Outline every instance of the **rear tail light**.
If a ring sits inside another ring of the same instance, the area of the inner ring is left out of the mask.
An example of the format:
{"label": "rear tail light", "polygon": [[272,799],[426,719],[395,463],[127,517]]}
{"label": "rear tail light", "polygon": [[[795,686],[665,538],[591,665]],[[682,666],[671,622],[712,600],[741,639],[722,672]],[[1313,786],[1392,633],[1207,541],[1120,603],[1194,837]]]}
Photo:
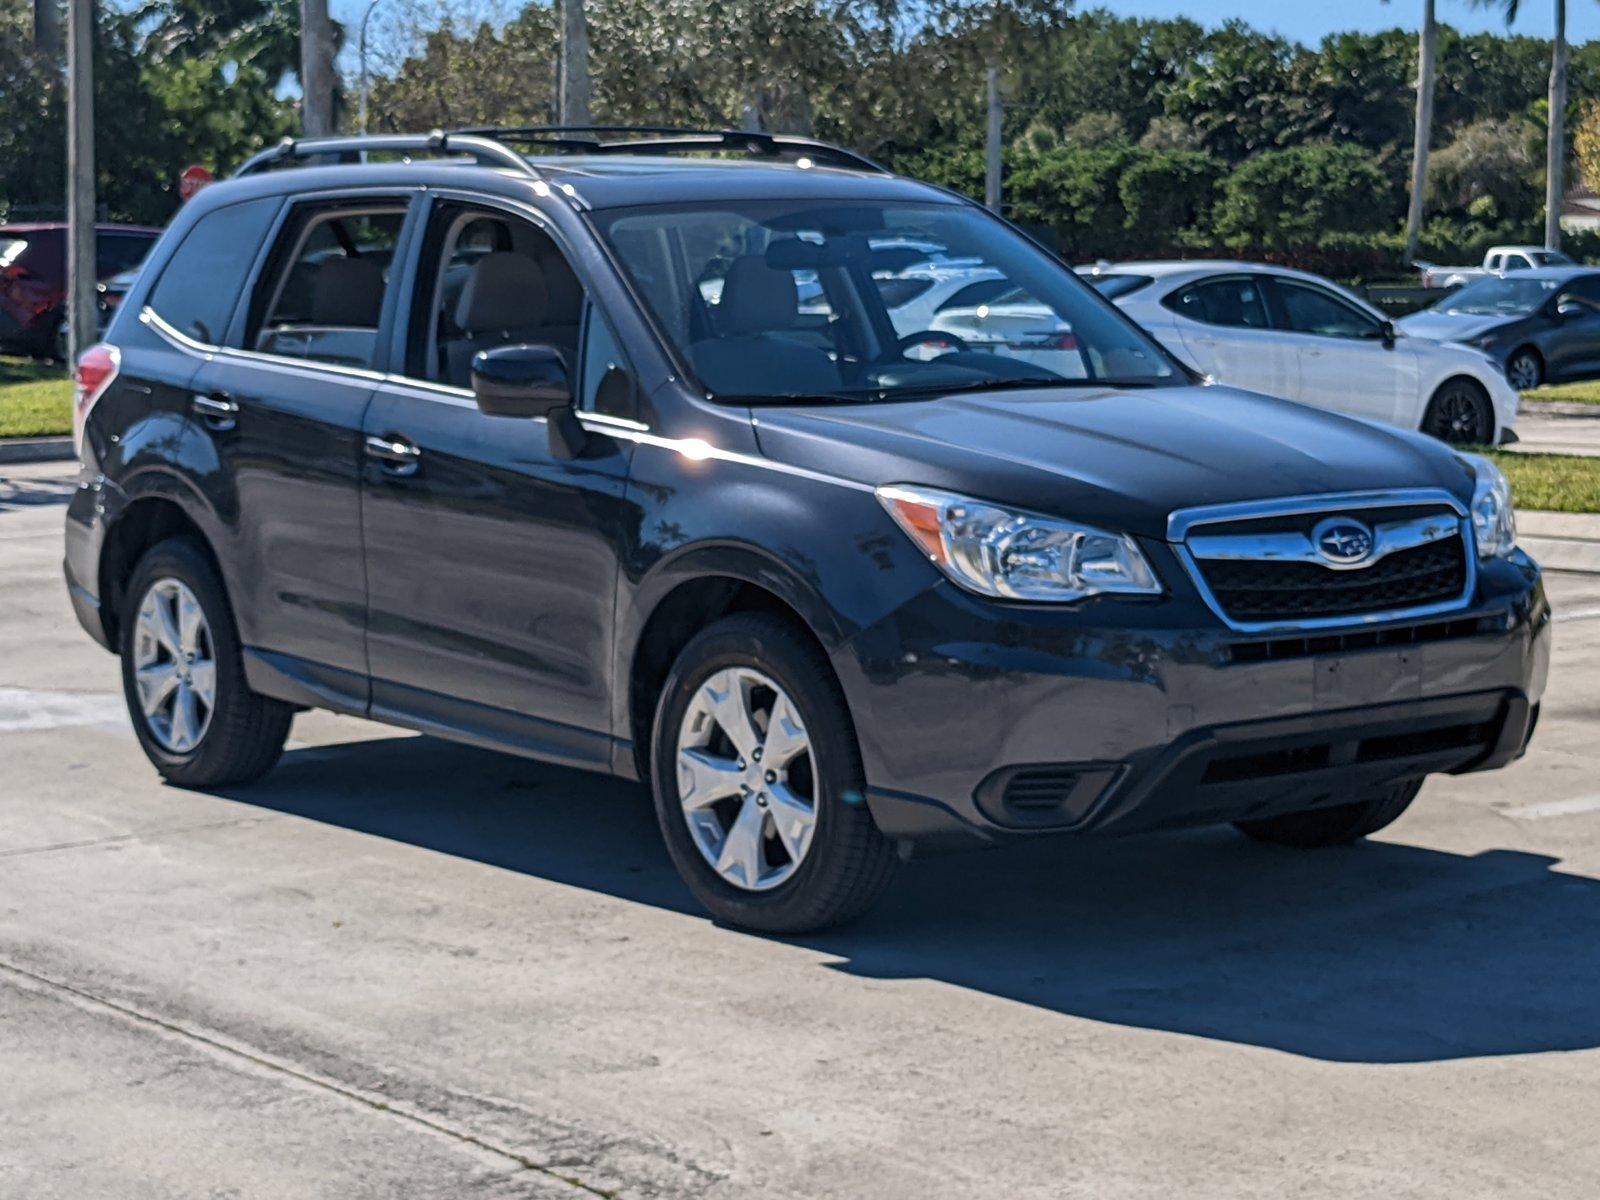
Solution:
{"label": "rear tail light", "polygon": [[82,457],[84,432],[89,415],[93,407],[117,376],[120,365],[120,352],[115,346],[101,343],[90,347],[79,356],[74,375],[73,437],[75,450]]}
{"label": "rear tail light", "polygon": [[1074,332],[1063,332],[1052,336],[1046,341],[1049,347],[1057,350],[1074,351],[1079,349],[1079,344]]}

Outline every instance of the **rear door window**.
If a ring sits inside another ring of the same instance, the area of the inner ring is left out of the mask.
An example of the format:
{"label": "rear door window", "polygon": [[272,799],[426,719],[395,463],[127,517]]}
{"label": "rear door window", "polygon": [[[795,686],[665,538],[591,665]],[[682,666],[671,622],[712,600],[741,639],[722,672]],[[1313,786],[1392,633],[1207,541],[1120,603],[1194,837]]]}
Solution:
{"label": "rear door window", "polygon": [[200,218],[161,270],[161,274],[146,304],[163,322],[185,336],[208,345],[221,344],[260,247],[281,203],[277,197],[267,197],[222,207]]}
{"label": "rear door window", "polygon": [[1162,300],[1163,305],[1178,314],[1204,324],[1220,326],[1265,329],[1271,326],[1260,280],[1249,277],[1230,278],[1205,280],[1182,289]]}
{"label": "rear door window", "polygon": [[1360,339],[1380,337],[1383,328],[1378,321],[1322,289],[1284,279],[1276,279],[1273,283],[1283,317],[1283,327],[1290,331],[1318,336]]}
{"label": "rear door window", "polygon": [[380,319],[390,280],[395,251],[406,214],[404,201],[303,206],[286,222],[254,300],[246,345],[258,352],[350,367],[371,368],[376,356]]}
{"label": "rear door window", "polygon": [[96,274],[98,279],[103,280],[133,268],[143,261],[154,243],[154,238],[146,235],[100,232],[97,237],[97,251]]}

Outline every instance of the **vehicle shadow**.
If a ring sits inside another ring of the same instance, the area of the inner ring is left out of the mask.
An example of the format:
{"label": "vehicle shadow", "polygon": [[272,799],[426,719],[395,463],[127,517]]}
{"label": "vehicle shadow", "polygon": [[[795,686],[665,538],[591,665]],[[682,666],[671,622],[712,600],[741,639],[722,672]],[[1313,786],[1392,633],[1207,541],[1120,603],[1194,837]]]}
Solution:
{"label": "vehicle shadow", "polygon": [[[830,968],[870,978],[927,978],[1087,1019],[1260,1046],[1338,1062],[1401,1063],[1588,1048],[1600,1042],[1600,881],[1553,870],[1555,859],[1507,849],[1466,856],[1385,841],[1307,854],[1256,845],[1226,829],[1098,842],[1033,841],[990,852],[911,862],[874,913],[850,928],[792,940],[838,959]],[[228,795],[240,801],[686,914],[700,912],[670,866],[641,787],[430,739],[408,736],[291,751],[263,784]]]}

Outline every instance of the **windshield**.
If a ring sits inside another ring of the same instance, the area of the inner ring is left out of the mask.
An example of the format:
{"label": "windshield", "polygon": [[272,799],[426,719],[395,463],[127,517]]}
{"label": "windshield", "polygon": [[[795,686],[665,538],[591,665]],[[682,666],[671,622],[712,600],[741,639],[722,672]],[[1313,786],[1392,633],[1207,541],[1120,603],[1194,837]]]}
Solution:
{"label": "windshield", "polygon": [[1143,386],[1184,381],[1179,370],[1150,338],[1094,295],[1063,265],[1000,222],[966,205],[728,201],[619,209],[595,213],[596,224],[681,358],[712,396],[749,403],[803,399],[910,399],[921,393],[1101,383]]}
{"label": "windshield", "polygon": [[1475,315],[1519,315],[1531,313],[1540,307],[1559,287],[1562,281],[1556,279],[1505,278],[1493,277],[1472,282],[1437,305],[1441,311],[1452,314]]}

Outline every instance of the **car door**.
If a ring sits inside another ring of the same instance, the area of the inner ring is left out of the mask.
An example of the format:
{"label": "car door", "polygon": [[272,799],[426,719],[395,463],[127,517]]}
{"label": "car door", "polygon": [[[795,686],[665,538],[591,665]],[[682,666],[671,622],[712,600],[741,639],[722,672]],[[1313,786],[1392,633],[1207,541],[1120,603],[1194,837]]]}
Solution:
{"label": "car door", "polygon": [[1414,410],[1418,385],[1418,371],[1414,353],[1400,340],[1388,339],[1384,322],[1328,289],[1303,280],[1273,275],[1268,281],[1268,294],[1278,335],[1286,350],[1298,361],[1300,402],[1329,410],[1397,424],[1402,408],[1408,413]]}
{"label": "car door", "polygon": [[1242,273],[1207,277],[1177,289],[1160,301],[1172,315],[1172,331],[1181,344],[1174,348],[1203,372],[1222,383],[1286,399],[1297,399],[1299,383],[1296,365],[1273,330],[1259,275]]}
{"label": "car door", "polygon": [[195,377],[193,406],[216,459],[212,498],[237,541],[224,558],[244,640],[270,665],[344,703],[365,704],[367,667],[364,640],[366,590],[361,551],[360,490],[362,419],[385,366],[383,331],[393,306],[391,266],[406,229],[410,192],[345,194],[287,205],[256,278],[248,304],[236,315],[226,343]]}
{"label": "car door", "polygon": [[1553,378],[1581,378],[1600,374],[1600,275],[1584,275],[1568,281],[1548,309],[1555,328],[1544,338],[1547,375]]}
{"label": "car door", "polygon": [[[433,202],[412,270],[405,370],[383,381],[366,416],[363,523],[369,594],[368,646],[374,715],[469,737],[475,732],[574,765],[605,766],[610,757],[610,668],[614,602],[631,443],[593,434],[577,458],[556,452],[547,420],[485,416],[469,391],[470,354],[507,343],[548,343],[561,349],[575,382],[579,408],[596,413],[598,383],[622,356],[550,230],[534,213],[439,198]],[[598,419],[628,421],[613,412]]]}

